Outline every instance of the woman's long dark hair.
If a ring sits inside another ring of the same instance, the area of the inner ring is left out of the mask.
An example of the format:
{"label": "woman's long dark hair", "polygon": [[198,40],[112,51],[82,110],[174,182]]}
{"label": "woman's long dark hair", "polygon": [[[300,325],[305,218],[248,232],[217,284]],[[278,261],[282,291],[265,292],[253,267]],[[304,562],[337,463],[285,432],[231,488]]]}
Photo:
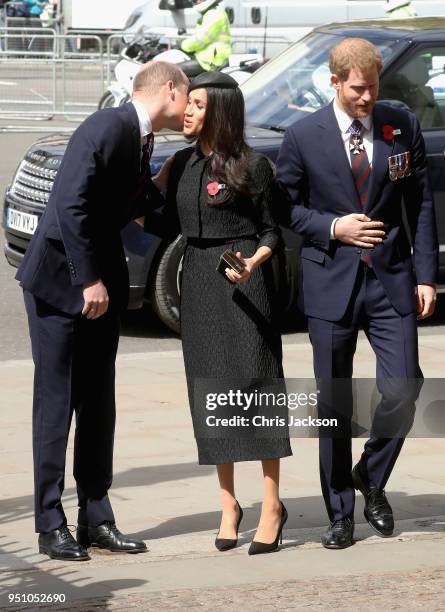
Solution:
{"label": "woman's long dark hair", "polygon": [[222,192],[222,196],[213,200],[209,198],[209,204],[224,203],[233,198],[234,194],[252,195],[255,191],[249,168],[249,162],[253,151],[246,142],[244,133],[245,121],[245,110],[243,94],[239,88],[233,89],[207,87],[206,112],[202,129],[199,139],[206,143],[213,151],[210,160],[209,175],[216,180],[227,185],[227,189]]}

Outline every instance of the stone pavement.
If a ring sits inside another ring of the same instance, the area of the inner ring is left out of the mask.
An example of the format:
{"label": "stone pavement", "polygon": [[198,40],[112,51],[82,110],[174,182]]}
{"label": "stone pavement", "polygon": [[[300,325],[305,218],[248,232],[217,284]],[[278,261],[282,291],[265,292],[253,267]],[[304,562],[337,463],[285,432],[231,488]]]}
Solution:
{"label": "stone pavement", "polygon": [[[11,604],[11,610],[38,610],[35,594],[64,594],[65,603],[41,606],[46,610],[202,610],[249,611],[312,609],[316,610],[401,609],[445,610],[445,439],[408,439],[386,490],[397,520],[395,536],[386,540],[375,536],[363,518],[363,501],[359,495],[356,510],[356,545],[344,551],[326,551],[319,542],[327,521],[319,487],[316,439],[293,439],[294,456],[282,461],[282,498],[289,512],[282,549],[277,553],[252,558],[246,554],[259,517],[262,488],[261,466],[253,461],[236,465],[237,495],[245,511],[238,548],[221,554],[212,546],[219,521],[218,491],[214,467],[198,466],[187,401],[181,352],[173,351],[120,355],[118,359],[118,414],[115,453],[115,478],[110,495],[121,530],[146,539],[151,551],[140,556],[116,555],[93,550],[91,562],[75,564],[52,561],[38,554],[33,526],[31,427],[32,363],[28,360],[0,362],[1,411],[0,416],[0,609],[8,608],[8,594],[20,594],[22,603]],[[421,363],[426,377],[443,377],[445,360],[443,328],[421,334]],[[311,350],[306,338],[301,342],[285,345],[285,372],[288,377],[311,377]],[[67,473],[64,505],[70,524],[76,521],[75,489],[72,474],[72,437],[67,458]],[[374,360],[365,340],[359,340],[355,376],[371,376],[374,371]],[[355,439],[353,457],[358,458],[364,440]]]}
{"label": "stone pavement", "polygon": [[[359,608],[389,610],[422,610],[426,609],[430,612],[444,610],[445,569],[424,570],[365,575],[356,575],[352,574],[347,577],[324,579],[315,578],[310,580],[291,579],[286,581],[269,581],[209,589],[183,589],[106,598],[87,599],[64,606],[58,606],[57,610],[71,610],[79,612],[94,612],[98,610],[136,610],[154,612],[165,610],[200,610],[204,611],[223,610],[230,612],[237,612],[241,609],[245,612],[284,610],[301,610],[306,609],[337,612],[349,611],[356,612]],[[30,610],[25,606],[16,606],[13,610]],[[38,610],[54,610],[54,607],[42,606]]]}

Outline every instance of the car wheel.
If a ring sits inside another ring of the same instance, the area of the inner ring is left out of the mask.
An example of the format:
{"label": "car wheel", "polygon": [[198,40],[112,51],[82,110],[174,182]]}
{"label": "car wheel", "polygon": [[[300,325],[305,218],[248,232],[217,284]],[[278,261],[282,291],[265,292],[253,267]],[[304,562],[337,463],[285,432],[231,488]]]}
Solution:
{"label": "car wheel", "polygon": [[155,312],[164,324],[176,333],[180,334],[180,283],[181,279],[182,265],[185,243],[180,235],[176,240],[166,246],[159,259],[157,267],[150,288],[150,301]]}

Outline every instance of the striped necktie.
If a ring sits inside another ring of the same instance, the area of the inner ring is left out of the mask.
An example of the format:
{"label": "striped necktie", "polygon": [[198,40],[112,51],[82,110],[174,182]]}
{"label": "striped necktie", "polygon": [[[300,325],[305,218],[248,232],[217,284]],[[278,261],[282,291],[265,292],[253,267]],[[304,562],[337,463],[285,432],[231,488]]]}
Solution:
{"label": "striped necktie", "polygon": [[[366,201],[369,185],[370,175],[371,169],[365,147],[363,141],[363,135],[364,127],[360,120],[355,119],[348,130],[350,134],[349,148],[350,152],[351,169],[355,185],[358,193],[361,206],[364,208]],[[371,266],[370,254],[365,252],[362,255],[362,259],[366,265]]]}
{"label": "striped necktie", "polygon": [[369,180],[371,169],[365,147],[364,147],[362,134],[364,129],[363,124],[357,119],[355,119],[348,130],[350,134],[350,141],[349,146],[350,152],[351,168],[354,180],[362,208],[365,204],[369,185]]}

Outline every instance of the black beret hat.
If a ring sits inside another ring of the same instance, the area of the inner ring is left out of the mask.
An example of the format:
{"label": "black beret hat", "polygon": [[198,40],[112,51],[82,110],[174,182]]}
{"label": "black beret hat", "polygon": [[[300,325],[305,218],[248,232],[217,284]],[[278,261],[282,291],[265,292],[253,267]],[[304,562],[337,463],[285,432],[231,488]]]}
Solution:
{"label": "black beret hat", "polygon": [[190,92],[196,89],[210,87],[230,89],[236,89],[238,86],[238,82],[234,78],[227,74],[218,71],[214,72],[205,72],[197,76],[190,82],[188,90]]}

